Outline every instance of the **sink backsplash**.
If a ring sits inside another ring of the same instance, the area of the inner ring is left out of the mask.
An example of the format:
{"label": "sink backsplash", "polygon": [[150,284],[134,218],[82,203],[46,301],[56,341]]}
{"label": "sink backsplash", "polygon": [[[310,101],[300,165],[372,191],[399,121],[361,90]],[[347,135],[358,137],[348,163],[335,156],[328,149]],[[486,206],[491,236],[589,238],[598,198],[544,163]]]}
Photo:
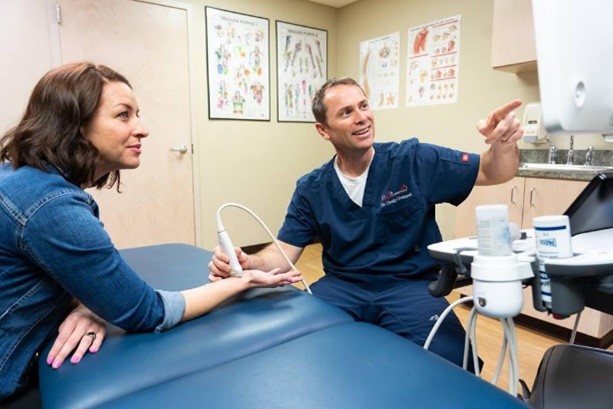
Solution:
{"label": "sink backsplash", "polygon": [[[547,163],[549,149],[520,149],[520,161],[530,163]],[[592,165],[601,166],[613,166],[613,150],[594,150],[593,154]],[[583,149],[584,150],[574,150],[573,159],[573,163],[580,165],[584,164],[587,150]],[[566,164],[567,154],[568,150],[558,150],[557,152],[556,163],[562,164]]]}

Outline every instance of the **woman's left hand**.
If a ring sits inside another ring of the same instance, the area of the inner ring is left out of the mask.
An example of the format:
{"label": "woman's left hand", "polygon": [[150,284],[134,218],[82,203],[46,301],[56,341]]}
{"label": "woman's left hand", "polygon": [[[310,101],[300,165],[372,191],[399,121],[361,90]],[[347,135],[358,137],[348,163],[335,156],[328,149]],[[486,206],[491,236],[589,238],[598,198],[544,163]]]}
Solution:
{"label": "woman's left hand", "polygon": [[59,327],[58,331],[58,335],[48,355],[46,362],[55,369],[59,368],[71,352],[74,351],[70,360],[71,363],[76,364],[80,361],[87,351],[94,353],[98,351],[106,335],[106,327],[104,321],[84,306],[80,304],[71,311]]}

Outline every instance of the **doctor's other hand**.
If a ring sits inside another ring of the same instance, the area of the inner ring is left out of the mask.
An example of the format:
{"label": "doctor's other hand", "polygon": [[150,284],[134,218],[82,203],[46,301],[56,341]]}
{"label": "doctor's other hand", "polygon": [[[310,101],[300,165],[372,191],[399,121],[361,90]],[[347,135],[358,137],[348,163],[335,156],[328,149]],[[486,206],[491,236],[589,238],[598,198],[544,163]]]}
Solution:
{"label": "doctor's other hand", "polygon": [[[223,251],[219,245],[213,249],[213,254],[211,262],[208,263],[209,273],[209,280],[212,282],[229,277],[231,272],[230,261],[228,256]],[[241,248],[235,247],[234,249],[239,262],[244,271],[250,267],[250,256],[243,252]]]}
{"label": "doctor's other hand", "polygon": [[505,104],[497,108],[489,114],[486,119],[481,119],[477,124],[478,131],[485,137],[485,144],[500,143],[506,145],[516,144],[520,140],[523,135],[524,130],[519,119],[516,118],[515,109],[521,106],[522,102],[516,99]]}

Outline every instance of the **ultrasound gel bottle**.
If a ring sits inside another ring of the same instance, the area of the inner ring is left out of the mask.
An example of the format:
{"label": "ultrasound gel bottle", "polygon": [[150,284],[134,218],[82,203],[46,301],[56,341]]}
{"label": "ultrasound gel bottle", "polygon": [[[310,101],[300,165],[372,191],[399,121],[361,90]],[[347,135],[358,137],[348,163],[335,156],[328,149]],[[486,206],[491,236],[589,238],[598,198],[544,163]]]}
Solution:
{"label": "ultrasound gel bottle", "polygon": [[567,258],[573,256],[571,242],[571,235],[568,216],[562,215],[555,215],[553,216],[542,216],[533,218],[533,224],[535,233],[536,247],[541,287],[541,294],[544,306],[550,309],[552,304],[551,285],[550,279],[546,272],[545,265],[545,260],[553,258]]}
{"label": "ultrasound gel bottle", "polygon": [[476,207],[476,217],[478,249],[479,255],[486,256],[507,256],[512,254],[512,250],[508,216],[508,209],[506,205],[500,204],[482,205]]}

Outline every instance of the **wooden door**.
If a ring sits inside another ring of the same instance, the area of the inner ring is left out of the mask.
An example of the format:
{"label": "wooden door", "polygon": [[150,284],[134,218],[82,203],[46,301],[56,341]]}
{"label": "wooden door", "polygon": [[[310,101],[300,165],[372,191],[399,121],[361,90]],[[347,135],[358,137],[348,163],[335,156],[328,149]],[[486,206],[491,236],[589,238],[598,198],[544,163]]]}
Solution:
{"label": "wooden door", "polygon": [[[101,208],[101,218],[117,247],[122,248],[172,242],[195,243],[195,223],[191,115],[189,79],[188,30],[188,11],[181,8],[129,0],[59,0],[61,11],[60,37],[62,62],[89,61],[106,65],[125,75],[132,85],[139,104],[144,125],[150,132],[149,137],[143,140],[143,152],[139,169],[121,171],[122,193],[118,194],[114,189],[90,190]],[[186,146],[185,153],[170,150]]]}
{"label": "wooden door", "polygon": [[456,215],[456,227],[455,232],[456,238],[471,236],[476,235],[476,220],[475,207],[479,205],[496,204],[504,204],[508,206],[509,214],[509,221],[515,223],[520,227],[522,218],[522,210],[524,190],[524,178],[520,177],[516,177],[511,180],[502,184],[490,186],[475,186],[469,196],[458,208]]}

